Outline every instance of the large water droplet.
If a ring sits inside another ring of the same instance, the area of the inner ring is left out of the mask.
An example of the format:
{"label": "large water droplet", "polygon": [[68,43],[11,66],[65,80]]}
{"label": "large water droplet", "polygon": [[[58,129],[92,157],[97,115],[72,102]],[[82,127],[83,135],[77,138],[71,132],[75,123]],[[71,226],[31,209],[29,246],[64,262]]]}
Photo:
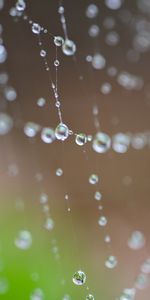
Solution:
{"label": "large water droplet", "polygon": [[10,133],[8,132],[12,129],[13,125],[13,121],[12,118],[8,115],[4,113],[0,113],[0,135],[4,135],[8,133]]}

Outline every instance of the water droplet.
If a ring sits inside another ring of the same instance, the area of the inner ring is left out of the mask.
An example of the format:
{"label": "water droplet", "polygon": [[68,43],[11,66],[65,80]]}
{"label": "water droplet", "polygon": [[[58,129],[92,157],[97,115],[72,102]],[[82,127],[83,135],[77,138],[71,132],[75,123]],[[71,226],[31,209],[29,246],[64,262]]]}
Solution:
{"label": "water droplet", "polygon": [[112,31],[108,33],[105,38],[105,41],[108,46],[115,46],[119,43],[120,39],[120,37],[118,33],[114,31]]}
{"label": "water droplet", "polygon": [[6,87],[4,91],[5,98],[9,101],[11,102],[12,101],[16,100],[17,96],[16,90],[12,87]]}
{"label": "water droplet", "polygon": [[108,16],[104,18],[103,24],[104,28],[107,28],[105,29],[110,30],[114,28],[116,24],[116,22],[115,18],[111,16]]}
{"label": "water droplet", "polygon": [[96,174],[92,174],[89,178],[89,183],[93,185],[97,184],[99,180],[99,178]]}
{"label": "water droplet", "polygon": [[40,34],[41,30],[41,26],[38,24],[37,23],[33,23],[32,26],[32,32],[35,34]]}
{"label": "water droplet", "polygon": [[9,77],[7,73],[3,72],[1,72],[0,75],[0,85],[4,85],[7,84]]}
{"label": "water droplet", "polygon": [[55,60],[54,62],[54,66],[58,67],[60,64],[59,60]]}
{"label": "water droplet", "polygon": [[69,135],[69,130],[67,126],[65,124],[61,123],[56,127],[55,132],[56,139],[63,141],[67,139]]}
{"label": "water droplet", "polygon": [[74,42],[72,40],[66,39],[63,45],[62,46],[62,50],[65,55],[70,56],[74,55],[76,51],[76,46]]}
{"label": "water droplet", "polygon": [[41,193],[40,196],[40,203],[43,204],[47,203],[48,201],[48,195],[44,193]]}
{"label": "water droplet", "polygon": [[134,300],[135,299],[136,289],[132,288],[133,289],[124,289],[124,290],[120,298],[118,299],[121,300]]}
{"label": "water droplet", "polygon": [[24,11],[26,7],[26,2],[25,4],[24,0],[18,0],[18,2],[16,4],[16,9],[20,12]]}
{"label": "water droplet", "polygon": [[101,216],[98,221],[98,224],[101,226],[106,226],[108,221],[107,222],[107,218],[105,216]]}
{"label": "water droplet", "polygon": [[0,0],[0,10],[2,10],[4,6],[4,0]]}
{"label": "water droplet", "polygon": [[133,250],[138,250],[142,248],[143,246],[144,248],[145,242],[145,238],[143,234],[144,233],[142,233],[139,231],[134,231],[131,235],[131,236],[128,241],[128,245],[130,249],[131,248]]}
{"label": "water droplet", "polygon": [[94,300],[94,296],[91,294],[90,294],[86,296],[86,300]]}
{"label": "water droplet", "polygon": [[143,78],[142,78],[138,76],[133,75],[125,71],[123,71],[119,73],[117,79],[118,84],[120,85],[127,90],[141,90],[142,86],[143,88],[144,81],[143,83]]}
{"label": "water droplet", "polygon": [[64,43],[64,39],[60,36],[55,36],[54,39],[54,44],[59,47],[63,45]]}
{"label": "water droplet", "polygon": [[46,102],[45,98],[40,98],[37,100],[37,104],[39,107],[43,107],[46,103]]}
{"label": "water droplet", "polygon": [[136,280],[135,284],[136,288],[141,290],[146,288],[149,284],[150,283],[150,279],[147,274],[139,274],[139,275]]}
{"label": "water droplet", "polygon": [[95,4],[92,4],[88,5],[88,6],[86,10],[86,15],[87,17],[93,19],[91,18],[95,18],[98,14],[99,10],[97,6]]}
{"label": "water droplet", "polygon": [[48,144],[52,143],[55,139],[55,133],[53,129],[48,127],[44,127],[46,128],[43,128],[41,134],[41,138],[44,143],[48,143]]}
{"label": "water droplet", "polygon": [[100,89],[103,94],[106,95],[110,93],[112,89],[112,85],[110,83],[106,82],[103,84],[102,83],[101,89]]}
{"label": "water droplet", "polygon": [[94,69],[100,70],[104,68],[106,64],[106,59],[102,55],[98,53],[99,54],[95,54],[92,59],[92,65]]}
{"label": "water droplet", "polygon": [[149,258],[142,264],[141,268],[141,272],[145,273],[146,274],[150,274],[150,258]]}
{"label": "water droplet", "polygon": [[140,133],[138,134],[133,135],[133,137],[131,139],[131,144],[134,149],[138,150],[143,149],[147,142],[147,140],[146,135],[145,135],[141,133],[140,135]]}
{"label": "water droplet", "polygon": [[110,243],[111,241],[111,237],[108,235],[106,235],[104,239],[104,240],[106,243]]}
{"label": "water droplet", "polygon": [[58,11],[59,14],[63,14],[64,12],[64,8],[61,4],[61,6],[59,6]]}
{"label": "water droplet", "polygon": [[30,248],[32,244],[32,236],[30,232],[26,230],[22,230],[24,231],[19,231],[18,236],[15,240],[15,243],[16,247],[17,247],[22,250],[26,250]]}
{"label": "water droplet", "polygon": [[112,139],[112,147],[115,152],[121,153],[125,153],[127,151],[130,144],[130,137],[128,135],[121,133],[117,133],[119,134],[114,135]]}
{"label": "water droplet", "polygon": [[109,150],[111,145],[111,141],[110,137],[106,134],[102,132],[99,132],[99,134],[98,132],[93,140],[92,146],[94,151],[98,153],[104,153]]}
{"label": "water droplet", "polygon": [[94,196],[95,200],[100,201],[102,198],[102,194],[98,191],[96,191]]}
{"label": "water droplet", "polygon": [[13,122],[12,118],[8,115],[4,113],[0,113],[0,135],[4,135],[8,133],[9,133],[13,126]]}
{"label": "water droplet", "polygon": [[41,128],[40,125],[37,124],[32,122],[27,122],[24,127],[24,132],[26,136],[31,137],[31,138],[36,136],[36,135],[40,129]]}
{"label": "water droplet", "polygon": [[123,4],[123,0],[105,0],[105,2],[106,6],[110,9],[115,10],[119,9],[122,5]]}
{"label": "water droplet", "polygon": [[105,266],[110,269],[111,269],[115,268],[118,262],[116,257],[114,256],[109,256],[105,262]]}
{"label": "water droplet", "polygon": [[71,300],[70,296],[68,295],[63,295],[65,296],[61,299],[64,300]]}
{"label": "water droplet", "polygon": [[99,26],[95,25],[91,25],[88,31],[89,36],[94,38],[98,36],[100,32],[100,30]]}
{"label": "water droplet", "polygon": [[5,47],[3,47],[5,46],[0,44],[0,63],[4,63],[6,61],[7,57],[7,52]]}
{"label": "water droplet", "polygon": [[76,144],[80,146],[83,146],[87,141],[87,136],[85,134],[81,133],[79,134],[77,134],[75,140]]}
{"label": "water droplet", "polygon": [[52,230],[54,227],[54,223],[53,219],[49,217],[48,219],[47,217],[47,219],[44,226],[47,230]]}
{"label": "water droplet", "polygon": [[40,52],[40,56],[42,57],[46,57],[46,53],[47,54],[45,50],[42,49]]}
{"label": "water droplet", "polygon": [[75,272],[72,279],[74,284],[77,285],[81,285],[85,284],[86,280],[86,276],[84,272],[82,271],[78,271],[76,272]]}
{"label": "water droplet", "polygon": [[63,170],[60,168],[59,167],[56,171],[56,176],[62,176],[63,174]]}
{"label": "water droplet", "polygon": [[44,294],[42,290],[40,289],[35,289],[31,295],[30,298],[30,300],[44,300]]}

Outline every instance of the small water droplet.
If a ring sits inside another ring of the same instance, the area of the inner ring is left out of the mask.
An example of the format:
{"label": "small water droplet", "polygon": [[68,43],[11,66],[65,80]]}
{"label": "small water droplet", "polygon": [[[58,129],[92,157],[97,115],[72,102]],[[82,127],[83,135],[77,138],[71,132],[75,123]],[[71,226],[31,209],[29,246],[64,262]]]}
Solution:
{"label": "small water droplet", "polygon": [[41,26],[37,23],[33,23],[32,26],[32,32],[35,34],[40,34],[41,30]]}
{"label": "small water droplet", "polygon": [[56,171],[56,176],[62,176],[63,174],[63,170],[60,168],[59,167]]}
{"label": "small water droplet", "polygon": [[74,55],[76,51],[76,46],[74,42],[72,40],[66,39],[63,45],[62,46],[62,50],[65,55],[70,56]]}
{"label": "small water droplet", "polygon": [[94,296],[91,294],[90,294],[86,296],[86,300],[94,300]]}
{"label": "small water droplet", "polygon": [[45,229],[50,230],[52,230],[54,227],[54,223],[53,219],[49,217],[49,219],[48,217],[44,225]]}
{"label": "small water droplet", "polygon": [[69,130],[67,126],[65,124],[61,123],[56,127],[55,132],[56,139],[63,141],[67,139],[69,135]]}
{"label": "small water droplet", "polygon": [[54,66],[58,67],[60,64],[59,60],[55,60],[54,62]]}
{"label": "small water droplet", "polygon": [[97,184],[99,180],[99,178],[96,174],[92,174],[89,178],[89,183],[93,185]]}
{"label": "small water droplet", "polygon": [[43,142],[48,144],[52,143],[55,139],[55,133],[53,129],[51,128],[45,127],[44,129],[43,127],[41,134],[41,138]]}
{"label": "small water droplet", "polygon": [[106,226],[107,224],[107,218],[105,216],[101,216],[98,221],[98,224],[101,226]]}
{"label": "small water droplet", "polygon": [[21,230],[21,232],[20,230],[16,239],[15,238],[15,243],[16,247],[22,250],[26,250],[30,248],[32,244],[32,236],[30,232],[26,230]]}
{"label": "small water droplet", "polygon": [[118,262],[116,257],[111,255],[112,256],[109,256],[105,262],[105,266],[110,269],[111,269],[115,268]]}
{"label": "small water droplet", "polygon": [[42,57],[46,57],[46,53],[47,54],[45,50],[43,48],[40,52],[40,56]]}
{"label": "small water droplet", "polygon": [[98,153],[104,153],[110,149],[111,145],[111,141],[110,137],[106,134],[102,132],[98,132],[93,140],[92,145],[94,151]]}
{"label": "small water droplet", "polygon": [[94,196],[95,200],[100,201],[102,198],[102,194],[98,191],[96,191]]}
{"label": "small water droplet", "polygon": [[60,36],[55,36],[54,39],[54,44],[59,47],[63,45],[64,43],[64,39]]}
{"label": "small water droplet", "polygon": [[79,134],[77,134],[75,140],[76,144],[80,146],[83,146],[87,141],[87,136],[85,134],[81,133]]}
{"label": "small water droplet", "polygon": [[142,232],[138,231],[133,231],[135,232],[132,232],[131,236],[128,241],[128,245],[130,249],[131,248],[133,250],[138,250],[144,247],[145,243],[145,238]]}
{"label": "small water droplet", "polygon": [[18,2],[16,4],[16,8],[19,12],[23,12],[24,11],[26,7],[26,2],[25,4],[24,0],[18,0]]}
{"label": "small water droplet", "polygon": [[9,133],[13,126],[13,122],[12,118],[8,115],[4,113],[0,113],[0,135],[4,135],[8,133]]}
{"label": "small water droplet", "polygon": [[37,104],[39,107],[43,107],[46,103],[46,102],[45,98],[40,98],[37,100]]}
{"label": "small water droplet", "polygon": [[75,285],[81,285],[85,284],[86,280],[86,276],[84,272],[82,271],[78,271],[74,273],[72,280]]}

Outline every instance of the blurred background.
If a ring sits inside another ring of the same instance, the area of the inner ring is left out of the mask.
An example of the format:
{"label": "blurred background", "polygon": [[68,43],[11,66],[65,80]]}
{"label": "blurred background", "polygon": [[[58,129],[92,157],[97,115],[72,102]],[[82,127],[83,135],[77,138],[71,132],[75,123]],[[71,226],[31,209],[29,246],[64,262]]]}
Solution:
{"label": "blurred background", "polygon": [[[0,194],[0,299],[63,300],[85,299],[89,293],[95,297],[86,299],[128,300],[126,299],[149,300],[150,248],[150,205],[149,201],[150,191],[150,132],[150,85],[149,80],[150,58],[150,0],[111,0],[91,1],[85,0],[63,1],[68,34],[69,38],[77,45],[75,55],[67,56],[58,48],[58,56],[60,63],[58,70],[58,87],[61,99],[61,108],[64,123],[76,133],[82,132],[93,137],[95,142],[97,132],[104,132],[112,139],[112,145],[102,154],[92,148],[93,141],[87,143],[82,147],[76,144],[74,134],[64,142],[56,140],[51,143],[45,143],[41,137],[41,130],[45,127],[56,128],[59,121],[49,80],[40,53],[37,36],[31,31],[31,25],[18,14],[13,0],[0,0],[0,145],[0,179],[1,183]],[[27,0],[25,13],[32,20],[45,28],[55,36],[64,36],[58,11],[60,4],[58,0]],[[55,47],[52,38],[45,34],[43,40],[52,75],[55,79]],[[87,280],[84,286],[77,286],[72,281],[73,274],[80,269],[86,273]],[[108,268],[105,262],[111,255],[117,258],[117,265]],[[97,174],[99,181],[95,186],[89,183],[90,174]],[[107,217],[107,226],[99,226],[98,221],[101,216]],[[119,142],[115,136],[119,133],[124,133],[124,139]],[[102,199],[97,200],[94,195],[97,190],[102,195]],[[127,292],[123,294],[124,289],[133,289]]]}

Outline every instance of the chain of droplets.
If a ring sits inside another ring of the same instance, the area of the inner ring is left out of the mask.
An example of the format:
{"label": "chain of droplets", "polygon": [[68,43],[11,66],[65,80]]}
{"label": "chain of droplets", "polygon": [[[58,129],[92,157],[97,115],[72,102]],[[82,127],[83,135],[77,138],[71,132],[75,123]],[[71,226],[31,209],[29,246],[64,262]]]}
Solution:
{"label": "chain of droplets", "polygon": [[115,300],[134,300],[139,290],[144,290],[149,285],[150,279],[150,257],[148,257],[142,264],[140,267],[140,271],[134,282],[133,286],[130,288],[125,288],[122,292],[120,298]]}
{"label": "chain of droplets", "polygon": [[[60,63],[58,59],[58,47],[61,47],[64,54],[68,56],[73,56],[76,51],[76,46],[74,42],[68,38],[66,22],[64,14],[64,8],[61,4],[58,11],[61,17],[61,22],[63,29],[65,37],[65,41],[61,36],[55,36],[52,34],[46,29],[39,24],[33,21],[25,14],[26,4],[23,0],[18,0],[15,7],[13,7],[10,11],[10,15],[14,17],[18,16],[23,18],[23,20],[27,21],[31,27],[32,32],[38,37],[38,44],[40,48],[40,56],[43,58],[44,62],[45,70],[49,73],[49,77],[51,88],[52,88],[55,100],[55,105],[57,108],[58,115],[59,119],[59,123],[60,122],[56,128],[55,133],[56,138],[63,141],[69,137],[67,136],[74,134],[76,138],[77,141],[80,140],[80,134],[73,133],[73,131],[68,128],[68,126],[63,123],[62,117],[61,106],[60,97],[58,91],[58,67]],[[48,63],[47,57],[47,53],[43,48],[42,38],[42,33],[50,35],[53,39],[53,41],[56,47],[56,54],[54,62],[55,70],[55,84],[54,82],[51,75],[50,67]],[[86,140],[85,134],[84,136],[84,140]],[[84,135],[81,135],[81,140],[83,136]]]}

